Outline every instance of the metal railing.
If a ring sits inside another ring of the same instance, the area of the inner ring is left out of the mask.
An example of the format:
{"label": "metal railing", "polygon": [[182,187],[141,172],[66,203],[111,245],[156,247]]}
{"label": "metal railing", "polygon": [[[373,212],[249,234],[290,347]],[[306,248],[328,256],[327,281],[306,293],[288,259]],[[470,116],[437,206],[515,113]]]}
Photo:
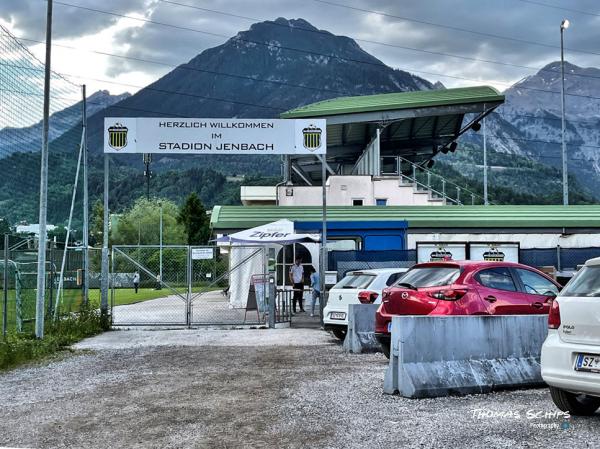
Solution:
{"label": "metal railing", "polygon": [[[429,192],[432,199],[436,199],[443,200],[446,204],[457,205],[472,204],[470,205],[484,204],[484,198],[478,194],[443,177],[420,165],[400,156],[385,156],[381,158],[381,175],[393,175],[399,177],[401,183],[414,183],[416,191]],[[393,171],[384,171],[384,167],[389,166],[389,159],[394,160],[393,165],[395,167]]]}

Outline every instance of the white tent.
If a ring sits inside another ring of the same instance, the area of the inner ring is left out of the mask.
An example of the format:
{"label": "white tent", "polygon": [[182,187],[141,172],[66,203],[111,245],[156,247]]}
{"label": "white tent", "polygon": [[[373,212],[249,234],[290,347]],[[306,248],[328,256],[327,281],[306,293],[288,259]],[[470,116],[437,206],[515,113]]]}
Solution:
{"label": "white tent", "polygon": [[239,243],[257,245],[284,245],[302,242],[320,242],[320,236],[316,234],[296,234],[294,230],[294,223],[286,218],[272,223],[267,224],[218,238],[217,243]]}
{"label": "white tent", "polygon": [[230,235],[220,237],[216,240],[219,246],[230,246],[230,291],[230,307],[239,308],[246,307],[248,296],[248,289],[253,275],[265,274],[266,266],[265,261],[257,247],[264,246],[265,248],[270,247],[282,246],[295,243],[315,243],[320,241],[320,236],[316,234],[296,234],[294,230],[294,223],[286,218],[278,221],[235,233]]}

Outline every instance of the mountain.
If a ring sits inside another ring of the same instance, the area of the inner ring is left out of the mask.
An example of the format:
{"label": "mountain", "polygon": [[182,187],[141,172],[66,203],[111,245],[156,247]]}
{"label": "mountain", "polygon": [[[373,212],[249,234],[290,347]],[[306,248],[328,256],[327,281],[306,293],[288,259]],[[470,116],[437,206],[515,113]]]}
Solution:
{"label": "mountain", "polygon": [[[544,164],[560,168],[562,163],[561,143],[562,139],[561,124],[561,83],[560,62],[553,62],[540,69],[536,74],[526,77],[504,92],[507,101],[487,121],[489,145],[498,152],[524,156]],[[600,183],[600,69],[579,67],[565,61],[565,87],[566,97],[565,104],[567,152],[569,173],[579,180],[581,185],[599,199]],[[464,140],[475,145],[481,146],[481,137],[470,134]]]}
{"label": "mountain", "polygon": [[[8,156],[15,152],[22,152],[39,151],[41,147],[42,126],[42,122],[40,121],[31,126],[22,128],[16,128],[6,127],[0,130],[0,158]],[[53,140],[59,137],[72,128],[77,125],[81,126],[81,115],[82,104],[79,102],[71,106],[55,113],[50,116],[49,125],[49,139]],[[112,105],[121,101],[131,94],[111,95],[107,90],[98,91],[88,97],[86,108],[89,116],[103,110],[108,106]]]}
{"label": "mountain", "polygon": [[[156,116],[268,118],[277,116],[286,110],[317,101],[341,96],[432,89],[433,85],[429,81],[404,71],[393,69],[366,52],[352,39],[319,30],[303,19],[280,19],[253,24],[250,29],[239,33],[220,46],[208,49],[139,92],[90,118],[89,123],[89,143],[91,151],[101,151],[103,134],[103,117],[108,116]],[[156,169],[175,168],[183,158],[185,166],[192,164],[216,164],[229,171],[229,160],[234,163],[236,171],[279,173],[279,160],[272,158],[230,156],[225,158],[217,156],[155,156]],[[139,164],[140,158],[119,157],[120,160]]]}
{"label": "mountain", "polygon": [[[93,110],[88,115],[88,142],[90,150],[90,193],[92,202],[102,194],[102,145],[104,116],[276,117],[283,111],[313,102],[345,95],[356,95],[444,88],[407,72],[390,68],[363,50],[351,39],[319,30],[303,19],[280,19],[258,23],[217,47],[208,49],[133,95],[119,98],[103,93],[107,107]],[[487,121],[491,152],[495,152],[493,180],[497,192],[502,192],[502,202],[532,204],[560,200],[560,171],[548,166],[544,158],[558,154],[556,148],[527,140],[556,140],[556,109],[521,92],[530,92],[525,87],[545,82],[532,75],[507,92],[508,101],[517,106],[504,106]],[[251,181],[270,183],[281,172],[278,158],[256,156],[156,155],[152,165],[151,194],[181,201],[192,189],[199,193],[206,205],[236,203],[238,185],[227,181],[222,175],[241,174],[258,176]],[[0,215],[6,216],[13,222],[24,219],[37,220],[39,178],[22,173],[39,173],[39,145],[34,143],[36,129],[28,129],[12,131],[21,132],[28,152],[12,154],[0,159]],[[79,142],[80,128],[60,129],[70,115],[78,113],[74,107],[56,114],[56,126],[50,148],[49,219],[55,224],[64,223],[68,215],[76,158],[73,148]],[[143,193],[142,159],[141,155],[122,155],[111,159],[111,207],[114,212],[120,211]],[[467,183],[470,189],[481,191],[480,151],[481,139],[474,133],[467,133],[459,150],[452,155],[462,162],[458,168],[451,159],[441,159],[440,169],[459,184]],[[584,142],[593,138],[593,133],[583,136],[573,118],[568,129]],[[574,182],[571,186],[577,201],[586,202],[590,200]],[[515,163],[529,167],[524,171],[509,166]],[[578,114],[592,113],[581,104]],[[588,88],[585,79],[582,83],[577,89]],[[530,183],[526,175],[537,174]],[[527,115],[533,115],[532,122],[527,122]]]}

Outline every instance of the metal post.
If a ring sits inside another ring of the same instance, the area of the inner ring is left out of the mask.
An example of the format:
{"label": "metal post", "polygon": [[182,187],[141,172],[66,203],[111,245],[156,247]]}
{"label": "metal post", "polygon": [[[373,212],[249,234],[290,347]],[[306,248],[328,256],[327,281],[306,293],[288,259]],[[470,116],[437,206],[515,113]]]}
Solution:
{"label": "metal post", "polygon": [[86,85],[82,85],[82,92],[83,97],[82,104],[82,113],[83,143],[83,228],[83,245],[84,249],[83,262],[83,303],[87,305],[89,298],[89,213],[89,203],[88,180],[88,159],[87,136],[87,115],[86,92]]}
{"label": "metal post", "polygon": [[562,160],[563,194],[563,205],[569,205],[568,192],[568,182],[567,161],[566,138],[565,108],[565,87],[564,64],[564,53],[563,38],[564,30],[568,25],[568,20],[563,20],[560,29],[561,51],[561,108],[562,116],[561,120],[562,124]]}
{"label": "metal post", "polygon": [[47,0],[46,36],[45,74],[44,89],[43,122],[41,159],[40,184],[39,227],[38,254],[37,274],[36,315],[35,334],[37,338],[43,338],[44,334],[45,277],[47,229],[46,223],[47,215],[48,156],[49,130],[50,85],[51,75],[51,47],[52,25],[52,8],[53,4],[52,0]]}
{"label": "metal post", "polygon": [[442,194],[444,199],[446,199],[446,183],[445,179],[442,179]]}
{"label": "metal post", "polygon": [[145,153],[143,156],[143,160],[145,165],[145,169],[144,174],[146,178],[146,195],[148,201],[150,198],[150,175],[151,177],[150,165],[152,160],[152,156],[151,153]]}
{"label": "metal post", "polygon": [[160,217],[159,244],[159,276],[161,283],[163,279],[163,208],[161,203],[160,206]]}
{"label": "metal post", "polygon": [[461,190],[460,187],[456,187],[456,192],[457,196],[456,201],[457,199],[457,204],[461,205],[460,198],[460,194]]}
{"label": "metal post", "polygon": [[8,272],[9,250],[9,235],[5,233],[4,238],[4,259],[3,298],[3,320],[2,322],[3,336],[6,336],[7,330],[7,324],[8,302],[8,290],[9,286],[8,279]]}
{"label": "metal post", "polygon": [[427,171],[427,188],[430,189],[431,187],[431,172]]}
{"label": "metal post", "polygon": [[321,245],[320,270],[320,289],[321,293],[319,301],[320,321],[321,325],[323,325],[323,310],[326,297],[325,275],[327,268],[327,214],[326,181],[326,154],[323,154],[321,159],[322,173],[322,232]]}
{"label": "metal post", "polygon": [[471,195],[471,205],[475,205],[475,196],[472,192]]}
{"label": "metal post", "polygon": [[104,194],[103,227],[102,263],[101,272],[101,314],[106,324],[108,316],[108,300],[109,278],[109,262],[108,255],[109,233],[109,154],[104,154]]}
{"label": "metal post", "polygon": [[488,194],[488,176],[487,153],[487,149],[486,126],[486,117],[484,117],[482,121],[483,121],[483,164],[484,174],[483,172],[484,178],[484,205],[489,205]]}

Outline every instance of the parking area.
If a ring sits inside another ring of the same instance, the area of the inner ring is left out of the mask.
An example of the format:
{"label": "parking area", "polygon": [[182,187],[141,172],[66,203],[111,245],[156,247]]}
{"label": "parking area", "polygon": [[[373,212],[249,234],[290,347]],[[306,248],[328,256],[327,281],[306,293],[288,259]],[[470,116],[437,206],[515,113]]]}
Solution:
{"label": "parking area", "polygon": [[72,352],[43,363],[21,368],[0,374],[0,446],[40,448],[87,447],[120,448],[300,448],[439,447],[501,448],[532,447],[595,447],[600,430],[600,417],[562,419],[545,389],[507,391],[486,395],[417,400],[384,395],[382,388],[387,361],[382,354],[346,355],[336,340],[323,331],[313,329],[247,330],[201,330],[158,330],[113,331],[82,342]]}

